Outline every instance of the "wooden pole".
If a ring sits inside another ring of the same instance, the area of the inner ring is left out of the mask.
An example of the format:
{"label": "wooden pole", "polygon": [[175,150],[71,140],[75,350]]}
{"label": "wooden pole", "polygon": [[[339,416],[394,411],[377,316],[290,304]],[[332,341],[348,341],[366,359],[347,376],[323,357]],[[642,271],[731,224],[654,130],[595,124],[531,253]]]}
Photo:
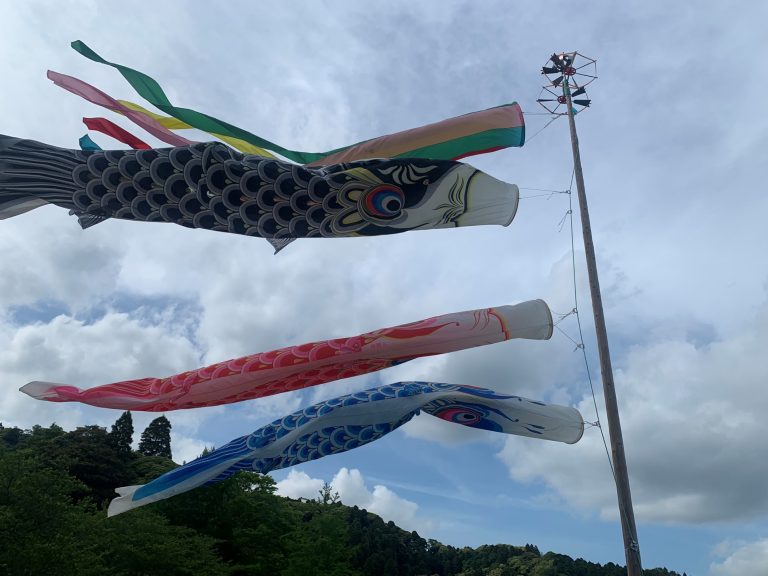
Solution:
{"label": "wooden pole", "polygon": [[613,465],[626,558],[628,576],[641,576],[642,572],[639,549],[619,414],[612,369],[606,328],[587,202],[571,95],[568,79],[565,77],[563,85],[569,122],[575,173],[590,289],[595,325],[611,447]]}

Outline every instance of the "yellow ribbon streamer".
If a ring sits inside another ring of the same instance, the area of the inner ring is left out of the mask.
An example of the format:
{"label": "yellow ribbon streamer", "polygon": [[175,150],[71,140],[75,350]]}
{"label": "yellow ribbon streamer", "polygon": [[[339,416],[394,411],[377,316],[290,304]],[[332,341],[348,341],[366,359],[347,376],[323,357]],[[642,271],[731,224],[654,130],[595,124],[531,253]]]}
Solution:
{"label": "yellow ribbon streamer", "polygon": [[[118,100],[122,105],[130,109],[143,113],[157,121],[166,128],[173,130],[193,129],[193,127],[186,123],[173,117],[160,115],[150,111],[138,104],[124,100]],[[216,137],[243,153],[272,158],[276,158],[273,154],[262,148],[258,147],[240,139],[219,134],[211,133],[211,135]]]}

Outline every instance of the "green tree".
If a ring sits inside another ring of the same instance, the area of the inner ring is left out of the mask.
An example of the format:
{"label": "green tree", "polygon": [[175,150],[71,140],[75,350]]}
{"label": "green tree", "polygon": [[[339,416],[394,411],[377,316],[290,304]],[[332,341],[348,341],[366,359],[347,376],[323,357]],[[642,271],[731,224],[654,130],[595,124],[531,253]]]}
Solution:
{"label": "green tree", "polygon": [[186,527],[217,540],[217,553],[229,565],[232,576],[258,575],[277,576],[285,565],[284,560],[288,550],[293,544],[287,536],[298,521],[289,507],[289,501],[273,494],[276,488],[274,480],[270,477],[252,472],[240,472],[225,481],[191,491],[158,503],[154,509],[168,518],[172,524]]}
{"label": "green tree", "polygon": [[133,483],[134,475],[128,465],[111,443],[106,429],[98,426],[80,427],[57,438],[52,442],[41,447],[36,453],[40,455],[46,463],[62,468],[85,485],[85,489],[76,491],[73,495],[77,501],[89,496],[99,507],[115,496],[115,488]]}
{"label": "green tree", "polygon": [[23,431],[17,427],[6,428],[4,427],[0,427],[0,444],[5,447],[10,448],[17,448],[23,441],[25,436]]}
{"label": "green tree", "polygon": [[345,513],[341,507],[327,507],[317,508],[318,504],[308,503],[317,509],[306,513],[290,535],[291,547],[281,576],[361,576],[361,572],[352,568],[351,563],[353,552],[349,545],[349,533],[345,518]]}
{"label": "green tree", "polygon": [[100,575],[98,557],[81,528],[82,522],[91,512],[89,503],[75,504],[70,495],[79,489],[78,482],[61,471],[49,468],[22,451],[0,450],[0,575],[15,575],[51,574],[54,566],[56,575]]}
{"label": "green tree", "polygon": [[215,540],[185,527],[171,525],[165,517],[150,508],[131,511],[113,518],[93,517],[91,523],[93,534],[92,539],[97,545],[106,569],[100,573],[120,576],[149,575],[222,576],[230,572],[216,553]]}
{"label": "green tree", "polygon": [[317,499],[318,502],[326,505],[330,504],[334,504],[340,501],[340,497],[337,491],[334,492],[332,486],[328,482],[324,482],[322,488],[318,491],[319,495]]}
{"label": "green tree", "polygon": [[116,421],[112,426],[109,435],[110,440],[113,445],[119,454],[126,457],[131,454],[131,447],[133,440],[134,427],[133,426],[132,416],[129,411],[125,411]]}
{"label": "green tree", "polygon": [[[165,518],[150,510],[135,510],[114,518],[107,518],[103,511],[98,511],[87,497],[75,501],[71,495],[89,492],[87,487],[67,473],[65,467],[52,467],[31,449],[11,450],[0,447],[0,576],[34,576],[38,574],[55,574],[59,576],[118,576],[182,574],[187,575],[209,574],[215,576],[228,574],[226,566],[216,555],[213,539],[184,527],[171,526]],[[69,439],[61,438],[66,448],[97,446],[109,446],[104,429],[93,426],[76,430]],[[87,463],[72,461],[75,468]]]}
{"label": "green tree", "polygon": [[140,453],[150,456],[160,456],[168,458],[172,458],[170,433],[171,429],[171,423],[164,415],[152,420],[142,433],[138,449]]}
{"label": "green tree", "polygon": [[144,484],[149,482],[178,466],[168,458],[157,456],[147,456],[141,453],[133,452],[129,463],[129,467],[134,476],[133,482],[140,484]]}

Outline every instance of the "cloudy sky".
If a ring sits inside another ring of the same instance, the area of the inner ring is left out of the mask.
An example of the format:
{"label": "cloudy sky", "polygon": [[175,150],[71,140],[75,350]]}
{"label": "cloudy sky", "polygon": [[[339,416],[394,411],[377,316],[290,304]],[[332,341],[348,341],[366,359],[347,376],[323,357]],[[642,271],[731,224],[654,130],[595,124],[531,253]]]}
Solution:
{"label": "cloudy sky", "polygon": [[[390,238],[297,241],[275,257],[265,241],[173,226],[109,221],[83,232],[65,210],[50,206],[0,223],[0,420],[5,426],[112,424],[120,412],[33,401],[17,388],[36,379],[89,386],[132,377],[162,376],[232,357],[314,340],[349,335],[443,313],[543,298],[561,315],[574,309],[567,194],[544,195],[535,189],[567,191],[572,170],[566,120],[560,119],[532,138],[548,121],[535,102],[542,80],[538,70],[553,51],[576,50],[598,59],[599,80],[589,88],[594,107],[577,118],[644,565],[715,576],[765,574],[768,566],[768,407],[766,217],[768,210],[764,170],[768,160],[768,122],[762,108],[768,86],[761,68],[768,8],[761,2],[739,11],[729,3],[622,2],[581,7],[566,2],[406,1],[227,2],[158,2],[149,7],[113,1],[0,2],[1,133],[73,148],[85,130],[80,118],[106,114],[47,81],[46,69],[81,77],[119,98],[138,99],[117,72],[84,59],[68,47],[80,38],[105,57],[143,70],[159,80],[175,103],[215,115],[291,148],[321,150],[516,100],[527,113],[528,145],[470,160],[471,164],[522,188],[521,208],[511,226],[409,233]],[[282,494],[313,496],[323,481],[332,481],[344,502],[365,507],[409,529],[450,544],[525,543],[598,562],[624,562],[615,493],[598,430],[592,427],[575,446],[474,432],[422,416],[375,444],[275,474]],[[596,420],[584,364],[569,337],[579,339],[572,315],[549,342],[514,342],[417,361],[368,377],[238,405],[172,413],[174,457],[180,462],[311,402],[381,383],[415,379],[472,384],[577,407],[588,421]],[[588,359],[599,391],[599,377],[581,244],[576,236],[576,275]],[[105,148],[122,146],[105,136],[92,135]],[[152,418],[135,414],[137,433]]]}

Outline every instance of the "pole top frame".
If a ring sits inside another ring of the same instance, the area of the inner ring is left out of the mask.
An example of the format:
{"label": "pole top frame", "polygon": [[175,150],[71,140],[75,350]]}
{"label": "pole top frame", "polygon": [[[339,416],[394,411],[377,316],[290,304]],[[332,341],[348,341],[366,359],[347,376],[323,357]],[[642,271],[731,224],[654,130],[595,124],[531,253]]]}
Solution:
{"label": "pole top frame", "polygon": [[586,96],[586,87],[597,79],[596,60],[588,57],[578,52],[555,53],[546,61],[541,73],[545,76],[549,83],[542,87],[537,102],[552,115],[567,115],[567,103],[566,90],[572,90],[571,97],[585,96],[585,98],[572,100],[572,104],[585,108],[590,106],[591,101]]}

